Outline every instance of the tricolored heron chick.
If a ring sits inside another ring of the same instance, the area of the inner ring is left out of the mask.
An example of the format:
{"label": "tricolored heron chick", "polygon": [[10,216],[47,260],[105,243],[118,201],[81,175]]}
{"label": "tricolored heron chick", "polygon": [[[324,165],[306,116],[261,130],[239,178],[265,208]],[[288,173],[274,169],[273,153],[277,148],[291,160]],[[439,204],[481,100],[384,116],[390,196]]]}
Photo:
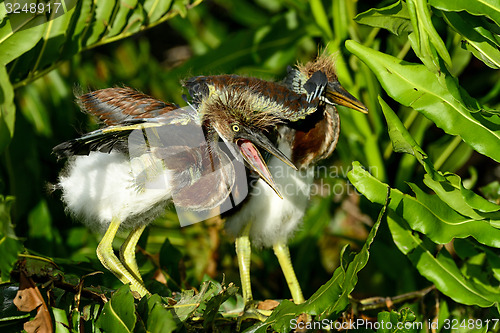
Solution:
{"label": "tricolored heron chick", "polygon": [[[302,303],[304,298],[291,262],[287,243],[301,223],[309,199],[311,186],[314,176],[313,167],[317,162],[330,156],[335,148],[339,137],[340,123],[339,116],[335,105],[341,105],[365,113],[368,109],[341,86],[334,71],[333,58],[323,54],[313,61],[289,70],[288,75],[283,83],[288,89],[303,97],[298,101],[309,103],[313,108],[301,108],[299,103],[290,103],[284,95],[288,92],[279,83],[272,88],[266,87],[269,92],[259,91],[263,94],[269,93],[277,100],[283,100],[287,108],[282,117],[287,120],[277,125],[277,148],[289,158],[297,169],[283,168],[280,162],[272,156],[267,163],[277,187],[281,191],[282,199],[259,179],[252,188],[246,200],[236,209],[228,212],[229,216],[225,225],[236,237],[236,250],[238,255],[243,296],[247,305],[251,303],[252,297],[250,278],[250,242],[257,246],[272,247],[278,259],[295,303]],[[212,86],[217,87],[221,85],[216,80],[212,80]]]}
{"label": "tricolored heron chick", "polygon": [[[97,249],[98,256],[104,266],[141,295],[147,294],[135,260],[135,246],[146,225],[162,212],[172,199],[177,207],[195,211],[200,211],[218,207],[232,194],[241,192],[237,184],[234,164],[241,160],[258,181],[250,196],[228,220],[228,227],[237,237],[236,244],[245,301],[249,303],[252,299],[249,268],[250,254],[250,237],[257,245],[272,246],[279,259],[295,301],[302,302],[303,298],[292,268],[286,244],[301,220],[309,194],[308,184],[313,180],[310,174],[304,180],[297,169],[308,170],[319,160],[331,155],[338,139],[339,121],[333,102],[365,112],[364,106],[341,87],[333,73],[331,60],[324,57],[297,70],[291,70],[283,84],[232,75],[202,76],[185,80],[194,105],[178,109],[175,105],[162,102],[127,88],[114,88],[95,91],[79,97],[79,102],[83,110],[100,118],[106,124],[103,128],[57,146],[53,150],[60,157],[69,157],[69,161],[59,180],[67,210],[91,226],[107,230]],[[119,259],[114,255],[111,244],[119,228],[133,229],[121,248]],[[275,167],[280,164],[289,170],[287,177],[274,179],[268,165]],[[305,191],[298,195],[287,193],[279,190],[290,184]],[[271,157],[267,165],[260,152],[268,152]]]}
{"label": "tricolored heron chick", "polygon": [[[233,98],[231,88],[196,109],[190,106],[178,109],[175,105],[162,102],[128,88],[111,88],[88,93],[79,97],[78,102],[83,110],[100,118],[105,123],[105,127],[54,147],[53,151],[59,157],[69,157],[68,162],[59,179],[58,187],[62,190],[62,198],[69,212],[89,226],[106,231],[97,249],[97,254],[102,264],[122,281],[143,296],[148,293],[141,278],[135,259],[135,247],[146,225],[157,217],[173,199],[177,207],[195,211],[201,211],[219,206],[231,193],[236,178],[231,154],[242,160],[272,188],[280,195],[260,153],[256,146],[293,166],[261,131],[274,128],[280,120],[272,114],[275,110],[249,109],[244,100]],[[120,248],[120,258],[115,257],[112,247],[112,241],[120,228],[133,230]],[[219,138],[226,142],[228,149],[224,149],[219,142]],[[196,87],[190,88],[196,94]]]}

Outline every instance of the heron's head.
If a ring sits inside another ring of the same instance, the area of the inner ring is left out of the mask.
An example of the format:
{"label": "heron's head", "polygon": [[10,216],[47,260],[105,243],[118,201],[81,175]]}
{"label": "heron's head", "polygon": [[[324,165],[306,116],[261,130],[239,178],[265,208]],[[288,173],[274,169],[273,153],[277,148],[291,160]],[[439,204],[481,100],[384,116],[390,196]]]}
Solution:
{"label": "heron's head", "polygon": [[235,144],[238,148],[249,169],[255,171],[281,198],[281,195],[269,171],[265,161],[262,157],[258,148],[262,149],[277,157],[292,168],[296,169],[292,162],[277,148],[266,135],[273,131],[282,121],[277,117],[271,113],[266,111],[265,105],[261,105],[257,95],[246,89],[227,89],[213,94],[208,98],[202,101],[201,105],[204,125],[209,129],[215,131],[221,139],[227,143]]}
{"label": "heron's head", "polygon": [[302,76],[302,81],[306,82],[314,76],[322,77],[323,76],[327,82],[324,92],[325,101],[330,104],[345,106],[349,108],[366,114],[369,110],[357,99],[344,88],[341,85],[335,72],[334,58],[325,51],[314,60],[309,62],[304,65],[298,63],[297,67]]}

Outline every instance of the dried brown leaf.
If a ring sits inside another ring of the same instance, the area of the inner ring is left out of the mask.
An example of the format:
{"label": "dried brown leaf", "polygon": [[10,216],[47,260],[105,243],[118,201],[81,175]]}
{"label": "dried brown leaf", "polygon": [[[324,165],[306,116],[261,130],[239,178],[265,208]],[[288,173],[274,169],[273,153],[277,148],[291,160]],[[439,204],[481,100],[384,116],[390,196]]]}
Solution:
{"label": "dried brown leaf", "polygon": [[52,322],[49,310],[38,288],[31,278],[26,276],[25,272],[21,269],[20,276],[20,280],[19,289],[14,300],[14,303],[20,312],[30,312],[37,309],[37,313],[34,319],[25,323],[23,328],[29,333],[35,332],[40,333],[48,333],[53,332]]}

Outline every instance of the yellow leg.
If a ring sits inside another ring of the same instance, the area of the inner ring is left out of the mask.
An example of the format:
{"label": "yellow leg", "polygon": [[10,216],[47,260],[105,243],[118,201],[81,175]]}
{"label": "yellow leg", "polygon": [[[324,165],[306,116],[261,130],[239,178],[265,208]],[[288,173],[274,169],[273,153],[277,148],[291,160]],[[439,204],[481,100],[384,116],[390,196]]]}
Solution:
{"label": "yellow leg", "polygon": [[236,251],[237,255],[241,281],[243,298],[246,305],[250,303],[253,299],[250,276],[251,250],[251,246],[249,238],[249,234],[251,226],[251,223],[248,223],[244,228],[240,235],[236,239]]}
{"label": "yellow leg", "polygon": [[135,278],[133,274],[129,272],[119,260],[113,252],[112,243],[119,228],[121,222],[117,219],[113,218],[106,232],[97,248],[97,255],[103,266],[113,273],[122,283],[126,284],[131,283],[131,290],[137,291],[141,297],[150,294],[140,281]]}
{"label": "yellow leg", "polygon": [[258,310],[257,305],[253,300],[250,275],[251,251],[251,246],[249,238],[251,223],[248,223],[240,234],[236,239],[236,251],[238,259],[243,298],[245,303],[245,307],[244,314],[238,318],[237,329],[238,332],[242,321],[248,318],[256,319],[264,322],[270,314],[270,312],[263,310]]}
{"label": "yellow leg", "polygon": [[290,256],[289,249],[287,245],[283,243],[277,243],[273,245],[274,252],[279,262],[283,272],[291,293],[294,303],[299,304],[305,301],[299,284],[293,268]]}
{"label": "yellow leg", "polygon": [[134,276],[138,281],[143,282],[141,275],[138,268],[135,256],[137,243],[146,226],[144,225],[139,227],[138,227],[131,232],[125,241],[122,245],[119,252],[120,256],[120,260],[123,264]]}

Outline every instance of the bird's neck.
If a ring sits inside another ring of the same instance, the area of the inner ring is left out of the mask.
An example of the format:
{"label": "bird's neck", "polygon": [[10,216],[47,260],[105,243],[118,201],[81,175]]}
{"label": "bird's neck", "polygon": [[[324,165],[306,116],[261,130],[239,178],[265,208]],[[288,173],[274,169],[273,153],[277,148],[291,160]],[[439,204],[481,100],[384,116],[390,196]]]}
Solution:
{"label": "bird's neck", "polygon": [[292,161],[299,169],[306,168],[331,155],[338,141],[339,136],[340,122],[339,116],[336,108],[330,105],[326,105],[305,119],[300,123],[289,125],[291,130],[283,135],[290,137],[282,138],[291,142]]}

